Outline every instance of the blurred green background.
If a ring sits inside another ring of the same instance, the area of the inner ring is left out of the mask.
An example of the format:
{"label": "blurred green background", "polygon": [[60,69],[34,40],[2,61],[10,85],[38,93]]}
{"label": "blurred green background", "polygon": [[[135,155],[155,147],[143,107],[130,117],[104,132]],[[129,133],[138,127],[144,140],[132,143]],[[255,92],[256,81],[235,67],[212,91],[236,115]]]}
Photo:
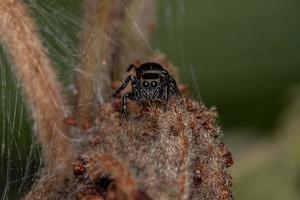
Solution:
{"label": "blurred green background", "polygon": [[[236,199],[247,200],[263,200],[267,199],[278,200],[300,200],[300,55],[300,1],[294,0],[251,0],[246,1],[230,0],[191,0],[187,1],[179,0],[157,1],[157,28],[153,43],[154,49],[159,49],[178,67],[182,80],[191,88],[193,97],[203,100],[208,106],[216,106],[219,112],[219,122],[225,133],[225,139],[233,153],[235,164],[231,170],[234,181],[234,191]],[[38,147],[32,144],[34,137],[30,133],[30,121],[23,106],[19,89],[10,70],[10,65],[3,51],[0,49],[1,84],[0,129],[1,133],[0,142],[1,146],[0,165],[0,199],[19,199],[23,192],[27,192],[40,164]],[[80,28],[80,0],[27,0],[39,25],[42,36],[57,69],[60,73],[59,79],[67,86],[71,79],[73,70],[76,66],[78,53],[77,45]]]}
{"label": "blurred green background", "polygon": [[[300,2],[293,0],[282,1],[278,0],[256,0],[246,1],[232,0],[228,1],[218,0],[197,0],[192,1],[174,1],[171,8],[167,8],[171,1],[162,1],[158,20],[159,24],[156,45],[164,52],[171,57],[172,61],[180,67],[186,81],[190,80],[193,72],[195,76],[196,82],[188,82],[195,91],[198,87],[204,101],[210,105],[217,105],[220,115],[222,124],[227,128],[239,126],[249,126],[266,130],[274,128],[277,117],[284,107],[283,96],[288,89],[300,81],[299,55],[300,47]],[[194,67],[194,72],[189,69]]]}

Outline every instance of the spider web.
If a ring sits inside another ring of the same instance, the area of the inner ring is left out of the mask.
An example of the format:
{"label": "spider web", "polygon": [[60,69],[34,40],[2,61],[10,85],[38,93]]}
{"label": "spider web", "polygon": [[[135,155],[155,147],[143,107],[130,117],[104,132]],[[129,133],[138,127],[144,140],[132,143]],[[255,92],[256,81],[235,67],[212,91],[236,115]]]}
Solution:
{"label": "spider web", "polygon": [[[37,143],[28,109],[24,103],[21,89],[11,69],[11,66],[3,49],[1,47],[0,52],[0,133],[0,199],[19,199],[30,190],[32,184],[38,177],[38,173],[42,164],[40,147]],[[39,27],[39,30],[45,47],[48,49],[48,53],[58,73],[58,79],[64,86],[67,93],[72,89],[71,84],[73,77],[74,69],[77,67],[79,54],[78,49],[78,41],[80,33],[80,6],[82,2],[78,0],[72,1],[72,5],[66,1],[49,0],[45,1],[39,0],[27,0],[26,2],[30,8],[33,15]],[[174,57],[174,64],[181,66],[188,66],[188,72],[187,76],[192,75],[192,80],[195,84],[197,97],[200,98],[200,93],[196,83],[196,75],[193,67],[187,60],[185,54],[186,46],[183,37],[185,9],[185,3],[181,0],[171,1],[167,0],[158,2],[157,13],[158,28],[157,35],[161,33],[172,33],[167,37],[167,41],[163,42],[156,36],[153,47],[152,52],[159,48],[168,55],[173,53],[170,49],[176,49],[178,57]],[[136,30],[147,46],[151,48],[150,41],[147,41],[143,33],[133,18],[131,23],[135,24]],[[126,14],[130,15],[129,10],[125,8]]]}
{"label": "spider web", "polygon": [[[34,180],[38,178],[38,174],[42,164],[40,147],[37,143],[36,136],[34,133],[32,121],[29,115],[28,109],[24,103],[20,86],[13,73],[11,66],[3,49],[0,49],[0,97],[1,101],[0,110],[0,132],[1,130],[0,144],[0,199],[19,199],[25,195],[29,190]],[[52,60],[55,66],[60,66],[55,69],[59,72],[58,78],[65,86],[70,82],[72,72],[75,66],[77,53],[76,47],[77,33],[79,33],[79,15],[69,12],[64,8],[55,7],[55,1],[37,1],[31,0],[26,2],[29,6],[39,26],[39,30],[44,44],[48,49],[48,53]]]}
{"label": "spider web", "polygon": [[19,199],[21,194],[29,189],[32,182],[36,177],[40,164],[40,152],[35,140],[35,135],[31,134],[31,128],[29,124],[29,120],[27,118],[26,109],[23,103],[23,98],[18,87],[17,88],[15,78],[11,70],[10,63],[8,63],[6,58],[2,49],[0,51],[0,73],[1,79],[0,96],[1,100],[0,113],[1,114],[0,119],[1,135],[0,142],[1,146],[0,155],[0,171],[1,179],[0,177],[1,199],[12,199],[12,194],[17,194],[14,198]]}

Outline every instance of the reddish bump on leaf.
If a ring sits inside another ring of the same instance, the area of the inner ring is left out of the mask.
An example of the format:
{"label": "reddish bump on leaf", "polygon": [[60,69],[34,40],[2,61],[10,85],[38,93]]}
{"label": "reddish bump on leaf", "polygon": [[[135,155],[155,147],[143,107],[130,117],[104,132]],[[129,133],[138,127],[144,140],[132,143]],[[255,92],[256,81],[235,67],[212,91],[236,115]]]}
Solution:
{"label": "reddish bump on leaf", "polygon": [[121,107],[121,100],[119,99],[115,99],[112,104],[114,109],[116,110],[114,111],[119,111]]}
{"label": "reddish bump on leaf", "polygon": [[101,143],[101,136],[99,135],[95,136],[91,141],[91,145],[94,146],[95,146]]}
{"label": "reddish bump on leaf", "polygon": [[81,178],[84,174],[86,170],[83,163],[81,159],[77,159],[79,160],[76,160],[73,168],[73,172],[75,176],[76,177],[81,179]]}
{"label": "reddish bump on leaf", "polygon": [[84,129],[87,130],[91,128],[92,126],[92,125],[89,120],[86,120],[86,121],[83,126]]}
{"label": "reddish bump on leaf", "polygon": [[76,126],[77,124],[77,122],[75,118],[71,117],[67,117],[64,121],[64,123],[70,126]]}

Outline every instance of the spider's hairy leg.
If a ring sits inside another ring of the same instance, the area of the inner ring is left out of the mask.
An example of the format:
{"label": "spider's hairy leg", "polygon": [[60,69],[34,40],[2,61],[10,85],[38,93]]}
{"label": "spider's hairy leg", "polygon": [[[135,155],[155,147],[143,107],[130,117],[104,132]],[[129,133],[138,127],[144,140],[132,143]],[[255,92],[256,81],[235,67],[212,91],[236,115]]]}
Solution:
{"label": "spider's hairy leg", "polygon": [[139,87],[137,83],[136,83],[137,81],[135,80],[133,84],[133,86],[132,90],[133,88],[132,92],[135,98],[135,100],[138,105],[138,106],[142,106],[141,100],[142,98],[138,89]]}
{"label": "spider's hairy leg", "polygon": [[171,87],[167,86],[163,89],[165,89],[165,102],[167,103],[169,100],[169,96],[170,88]]}
{"label": "spider's hairy leg", "polygon": [[132,100],[135,100],[136,99],[133,93],[127,93],[123,95],[122,98],[122,106],[121,117],[121,121],[124,119],[127,113],[127,102],[128,104],[127,99],[128,98]]}
{"label": "spider's hairy leg", "polygon": [[110,96],[114,97],[118,96],[116,95],[118,94],[123,90],[126,88],[130,81],[133,82],[134,82],[135,79],[131,76],[133,75],[129,75],[120,87]]}
{"label": "spider's hairy leg", "polygon": [[132,67],[133,68],[136,70],[137,69],[135,65],[133,64],[131,64],[127,69],[126,71],[128,72],[131,71]]}
{"label": "spider's hairy leg", "polygon": [[168,109],[167,108],[168,103],[169,99],[169,96],[170,88],[168,85],[164,87],[164,110]]}
{"label": "spider's hairy leg", "polygon": [[158,100],[163,104],[163,110],[166,111],[167,109],[168,104],[169,100],[169,95],[170,89],[168,88],[170,88],[168,84],[163,84],[165,85],[161,85],[156,92],[155,94],[154,92],[154,99],[155,101]]}
{"label": "spider's hairy leg", "polygon": [[181,97],[180,92],[177,86],[175,79],[170,76],[169,75],[169,80],[168,82],[170,86],[170,91],[171,89],[172,94],[178,98]]}

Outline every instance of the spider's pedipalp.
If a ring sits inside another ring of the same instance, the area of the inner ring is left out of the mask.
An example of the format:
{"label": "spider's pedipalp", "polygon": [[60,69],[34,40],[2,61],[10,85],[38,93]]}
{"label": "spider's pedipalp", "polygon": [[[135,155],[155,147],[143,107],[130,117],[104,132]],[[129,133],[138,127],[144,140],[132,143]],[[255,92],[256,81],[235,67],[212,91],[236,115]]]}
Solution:
{"label": "spider's pedipalp", "polygon": [[158,100],[160,92],[162,91],[162,88],[160,87],[158,87],[154,93],[153,98],[154,101]]}

